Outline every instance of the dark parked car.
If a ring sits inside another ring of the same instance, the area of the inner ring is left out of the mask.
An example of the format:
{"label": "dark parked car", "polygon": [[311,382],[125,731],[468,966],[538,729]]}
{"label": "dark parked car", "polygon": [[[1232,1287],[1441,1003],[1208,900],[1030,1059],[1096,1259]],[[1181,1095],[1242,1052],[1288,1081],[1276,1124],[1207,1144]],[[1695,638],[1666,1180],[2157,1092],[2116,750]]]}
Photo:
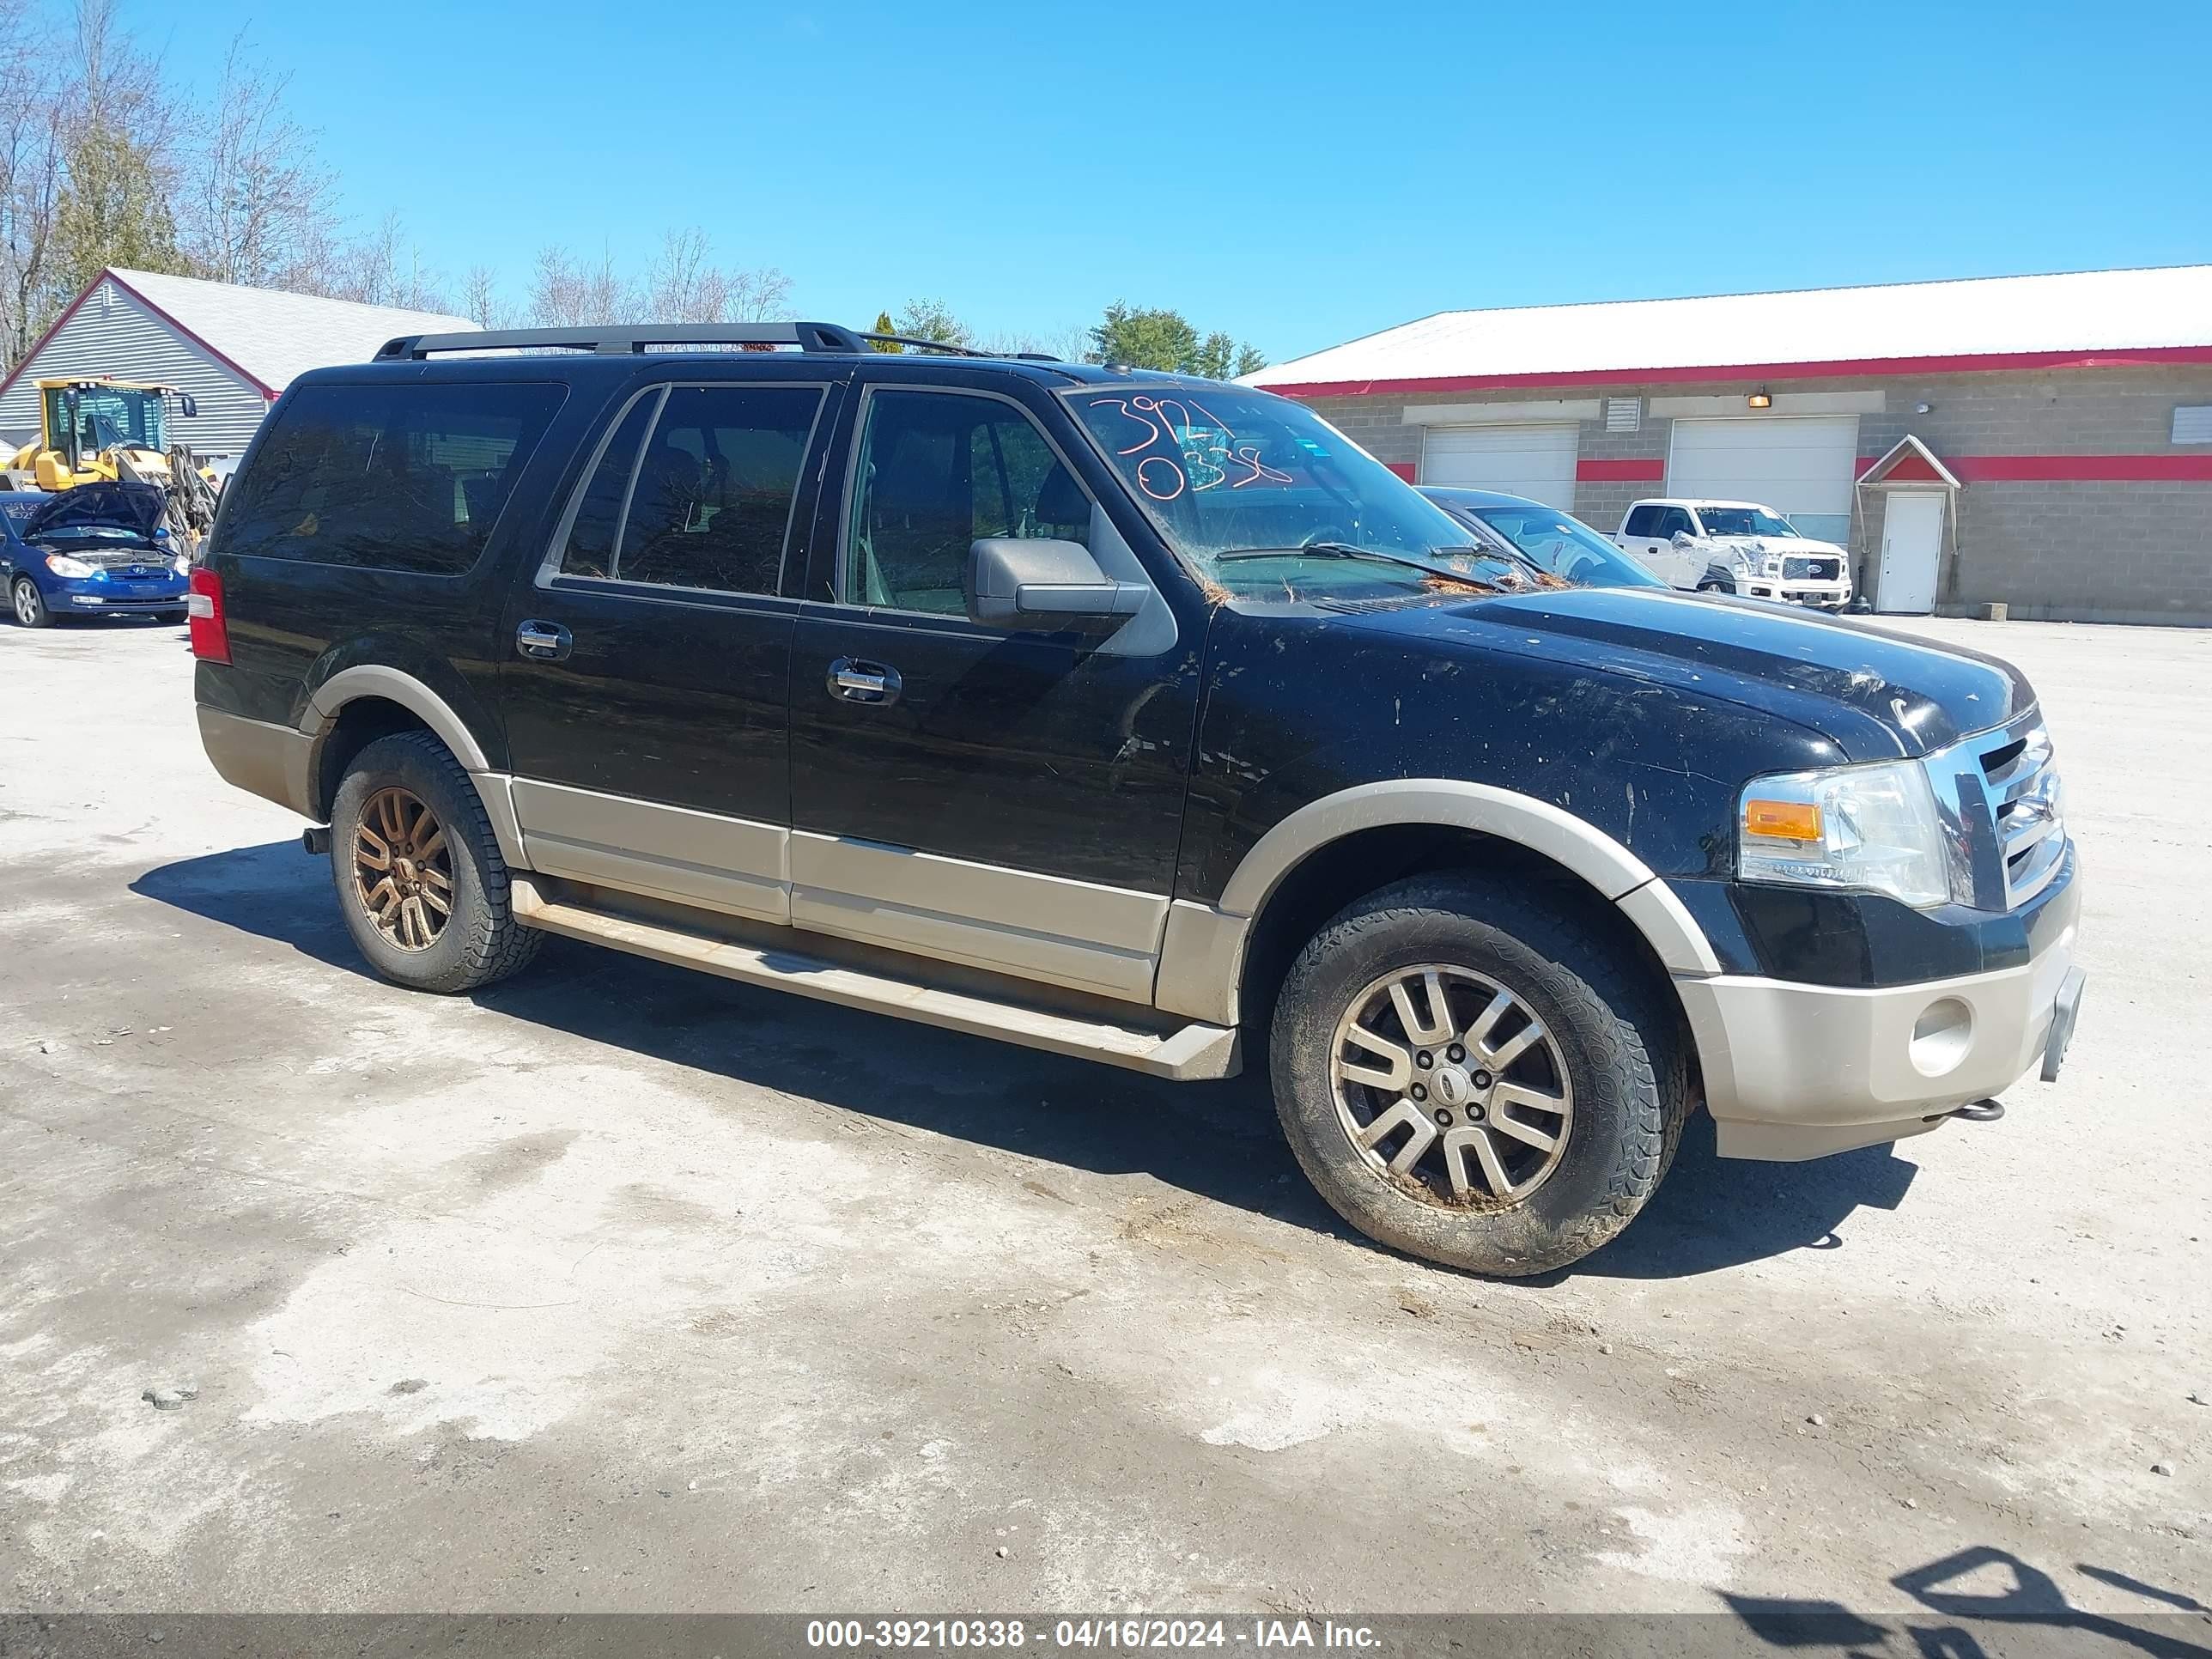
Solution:
{"label": "dark parked car", "polygon": [[1578,586],[1665,587],[1664,581],[1571,514],[1530,499],[1504,493],[1464,487],[1421,485],[1419,492],[1474,534],[1479,543],[1502,542],[1546,573]]}
{"label": "dark parked car", "polygon": [[64,617],[137,615],[182,621],[187,603],[185,562],[171,552],[161,521],[166,501],[160,487],[139,483],[101,482],[50,493],[0,492],[0,582],[4,582],[13,617],[24,627],[46,627]]}
{"label": "dark parked car", "polygon": [[845,328],[804,324],[403,337],[366,365],[301,375],[259,429],[192,578],[198,724],[219,773],[306,816],[348,929],[374,969],[404,986],[462,993],[516,971],[555,933],[832,1002],[1187,1080],[1265,1066],[1290,1145],[1328,1202],[1372,1237],[1433,1260],[1504,1274],[1553,1269],[1601,1245],[1638,1213],[1702,1103],[1727,1156],[1795,1159],[1923,1133],[2062,1056],[2076,1006],[2075,860],[2034,693],[2002,662],[1747,602],[1540,582],[1297,404],[1237,386],[1103,367],[875,349]]}

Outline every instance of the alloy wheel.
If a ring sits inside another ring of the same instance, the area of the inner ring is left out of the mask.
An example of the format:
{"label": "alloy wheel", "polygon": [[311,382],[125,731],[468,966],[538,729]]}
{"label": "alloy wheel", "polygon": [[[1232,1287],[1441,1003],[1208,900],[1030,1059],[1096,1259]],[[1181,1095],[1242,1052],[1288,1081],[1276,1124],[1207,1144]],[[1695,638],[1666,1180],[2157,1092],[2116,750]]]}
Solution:
{"label": "alloy wheel", "polygon": [[404,951],[423,951],[437,943],[451,916],[453,889],[450,852],[442,827],[430,808],[409,789],[393,785],[375,791],[363,804],[352,850],[356,893],[368,917],[388,943]]}
{"label": "alloy wheel", "polygon": [[1374,981],[1354,999],[1336,1027],[1330,1051],[1330,1081],[1340,1126],[1361,1158],[1411,1195],[1446,1208],[1498,1207],[1525,1199],[1557,1170],[1572,1128],[1572,1085],[1557,1040],[1522,997],[1484,974],[1440,963],[1396,969]]}
{"label": "alloy wheel", "polygon": [[26,626],[35,626],[40,600],[35,590],[27,579],[19,579],[14,586],[12,597],[15,613],[19,623]]}

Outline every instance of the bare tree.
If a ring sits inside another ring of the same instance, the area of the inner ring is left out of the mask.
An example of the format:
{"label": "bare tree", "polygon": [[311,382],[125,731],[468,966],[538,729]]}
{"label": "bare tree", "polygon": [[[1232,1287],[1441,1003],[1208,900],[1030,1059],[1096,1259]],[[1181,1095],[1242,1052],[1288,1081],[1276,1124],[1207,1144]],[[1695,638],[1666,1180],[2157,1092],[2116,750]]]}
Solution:
{"label": "bare tree", "polygon": [[488,266],[478,264],[471,266],[463,278],[459,312],[486,329],[497,329],[511,326],[514,319],[514,308],[501,292],[495,273]]}
{"label": "bare tree", "polygon": [[368,304],[429,312],[446,312],[451,307],[440,273],[425,263],[420,248],[409,236],[397,212],[387,214],[370,233],[356,241],[340,245],[336,252],[331,281],[321,290],[333,296]]}
{"label": "bare tree", "polygon": [[1090,331],[1081,325],[1069,325],[1055,331],[1004,330],[980,335],[970,342],[975,348],[998,356],[1042,355],[1070,362],[1084,362],[1091,348]]}
{"label": "bare tree", "polygon": [[31,0],[0,0],[0,360],[11,366],[27,350],[50,315],[47,295],[56,220],[64,179],[59,67]]}
{"label": "bare tree", "polygon": [[695,227],[664,232],[660,252],[645,277],[642,297],[647,319],[661,322],[763,321],[787,316],[790,282],[779,269],[726,269],[712,264],[710,240],[705,229]]}
{"label": "bare tree", "polygon": [[316,154],[314,135],[295,120],[284,103],[291,76],[271,73],[251,56],[242,31],[227,50],[208,115],[194,132],[182,198],[182,245],[199,274],[218,280],[255,286],[318,288],[328,283],[335,222],[332,175]]}
{"label": "bare tree", "polygon": [[579,266],[565,248],[552,244],[540,249],[534,267],[526,311],[532,325],[552,326],[587,326],[631,320],[640,304],[632,285],[616,270],[611,249],[605,249],[596,266]]}

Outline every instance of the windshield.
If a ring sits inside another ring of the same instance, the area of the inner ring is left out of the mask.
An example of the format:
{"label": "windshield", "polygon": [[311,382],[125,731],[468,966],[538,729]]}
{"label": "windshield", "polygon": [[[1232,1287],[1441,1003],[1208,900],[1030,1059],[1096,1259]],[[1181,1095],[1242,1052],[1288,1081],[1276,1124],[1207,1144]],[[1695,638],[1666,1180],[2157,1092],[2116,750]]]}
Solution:
{"label": "windshield", "polygon": [[1471,513],[1550,573],[1577,585],[1612,586],[1664,586],[1664,583],[1574,517],[1540,505],[1467,508]]}
{"label": "windshield", "polygon": [[1759,507],[1705,507],[1697,509],[1709,537],[1739,537],[1765,536],[1800,539],[1798,532],[1788,520]]}
{"label": "windshield", "polygon": [[[1355,549],[1466,570],[1474,580],[1515,586],[1514,566],[1503,554],[1471,550],[1469,535],[1449,516],[1305,407],[1267,393],[1228,386],[1147,387],[1141,382],[1121,387],[1085,386],[1066,393],[1081,422],[1176,550],[1208,578],[1229,590],[1344,592],[1363,589],[1416,590],[1436,582],[1435,574],[1382,562],[1343,557],[1340,549]],[[1301,554],[1300,548],[1330,543],[1340,551],[1330,556]],[[1256,550],[1274,550],[1280,558],[1223,557]]]}
{"label": "windshield", "polygon": [[163,400],[160,392],[143,388],[95,386],[76,389],[57,387],[47,390],[47,421],[54,447],[65,447],[68,432],[74,424],[82,451],[88,453],[118,447],[166,450]]}

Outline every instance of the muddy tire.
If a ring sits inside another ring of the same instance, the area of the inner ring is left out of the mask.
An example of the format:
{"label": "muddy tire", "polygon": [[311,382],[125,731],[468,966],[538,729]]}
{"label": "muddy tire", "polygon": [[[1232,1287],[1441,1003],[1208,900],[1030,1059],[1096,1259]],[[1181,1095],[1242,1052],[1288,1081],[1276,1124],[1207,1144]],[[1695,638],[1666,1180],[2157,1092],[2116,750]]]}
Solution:
{"label": "muddy tire", "polygon": [[1500,1277],[1542,1273],[1577,1261],[1618,1235],[1655,1192],[1680,1142],[1689,1094],[1676,1018],[1638,963],[1566,909],[1550,908],[1536,893],[1471,878],[1430,877],[1400,883],[1353,903],[1317,933],[1289,969],[1274,1014],[1269,1059],[1279,1115],[1296,1157],[1317,1189],[1343,1218],[1380,1243],[1443,1264]]}
{"label": "muddy tire", "polygon": [[541,947],[543,934],[516,921],[512,915],[509,874],[476,787],[451,752],[430,733],[410,731],[372,741],[355,757],[338,787],[332,811],[331,861],[339,910],[357,946],[380,975],[409,988],[444,994],[465,993],[501,980],[527,966]]}

